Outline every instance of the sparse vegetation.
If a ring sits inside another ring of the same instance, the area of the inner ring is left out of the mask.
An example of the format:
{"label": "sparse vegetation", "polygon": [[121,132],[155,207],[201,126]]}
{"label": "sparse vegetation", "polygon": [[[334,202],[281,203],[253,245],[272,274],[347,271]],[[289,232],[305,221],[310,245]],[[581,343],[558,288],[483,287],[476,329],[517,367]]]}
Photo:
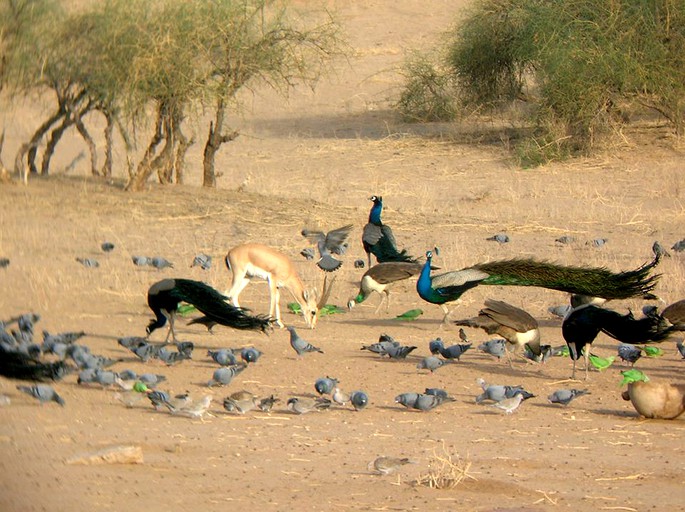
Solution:
{"label": "sparse vegetation", "polygon": [[[449,36],[445,69],[457,83],[461,104],[480,110],[506,107],[521,101],[535,107],[526,110],[537,130],[516,149],[522,163],[530,165],[590,151],[601,136],[629,122],[630,114],[648,111],[655,112],[670,125],[676,134],[682,135],[685,121],[685,4],[676,0],[654,0],[646,2],[588,0],[558,1],[524,0],[480,0]],[[445,95],[430,90],[421,101],[400,104],[409,107],[417,106],[417,116],[401,109],[403,117],[421,119],[421,113],[427,110],[425,104]],[[415,82],[424,76],[423,70],[417,67],[409,77],[403,96],[416,90]],[[442,80],[435,77],[433,83],[453,84],[446,76]]]}
{"label": "sparse vegetation", "polygon": [[442,453],[435,453],[429,462],[429,468],[428,472],[417,477],[413,485],[429,487],[435,489],[454,489],[466,479],[476,480],[469,472],[472,464],[468,457],[462,458],[458,456],[454,457],[442,446]]}
{"label": "sparse vegetation", "polygon": [[[329,58],[344,52],[339,27],[327,12],[312,21],[296,15],[282,3],[273,0],[161,1],[152,3],[145,0],[112,0],[92,3],[75,12],[65,12],[55,0],[5,0],[0,7],[0,43],[2,50],[0,88],[19,96],[54,91],[57,107],[18,153],[15,167],[20,171],[26,161],[30,173],[38,173],[37,154],[40,143],[47,138],[40,172],[47,175],[51,157],[64,131],[74,124],[90,149],[92,174],[112,175],[112,139],[116,129],[121,134],[130,153],[134,146],[129,131],[144,129],[151,110],[155,117],[146,150],[135,167],[129,164],[128,190],[141,190],[154,172],[161,183],[182,182],[185,153],[194,140],[187,137],[182,129],[185,119],[208,107],[216,113],[209,126],[204,155],[204,186],[215,187],[214,158],[221,145],[237,137],[238,133],[224,128],[227,111],[237,103],[236,94],[243,89],[263,83],[284,94],[298,83],[313,85],[321,75]],[[107,120],[105,162],[102,170],[98,170],[96,148],[82,118],[92,111],[99,111]]]}
{"label": "sparse vegetation", "polygon": [[397,104],[397,108],[405,120],[412,122],[450,121],[454,119],[458,109],[456,93],[452,76],[440,68],[440,64],[428,55],[415,53],[407,59],[404,68],[405,84]]}

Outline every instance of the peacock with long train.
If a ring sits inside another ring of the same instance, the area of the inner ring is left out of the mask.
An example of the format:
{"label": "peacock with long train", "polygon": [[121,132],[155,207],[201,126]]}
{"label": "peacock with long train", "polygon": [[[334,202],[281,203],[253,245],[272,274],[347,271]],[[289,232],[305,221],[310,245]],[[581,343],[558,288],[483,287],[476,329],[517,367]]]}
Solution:
{"label": "peacock with long train", "polygon": [[433,251],[427,251],[426,260],[417,283],[417,291],[420,297],[430,303],[440,305],[445,313],[445,321],[449,313],[446,303],[457,300],[467,291],[479,285],[500,285],[541,287],[574,294],[607,299],[625,299],[633,297],[655,298],[652,292],[661,274],[651,274],[652,269],[660,262],[660,255],[656,254],[654,260],[634,270],[615,273],[603,267],[566,266],[532,259],[511,259],[478,264],[460,270],[431,275],[431,266]]}

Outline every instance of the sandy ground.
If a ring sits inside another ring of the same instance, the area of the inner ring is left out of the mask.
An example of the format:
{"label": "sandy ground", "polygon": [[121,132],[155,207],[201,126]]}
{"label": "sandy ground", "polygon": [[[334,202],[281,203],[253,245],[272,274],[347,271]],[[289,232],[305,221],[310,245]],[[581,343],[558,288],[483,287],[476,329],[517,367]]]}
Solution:
{"label": "sandy ground", "polygon": [[[651,260],[651,244],[659,239],[667,248],[685,236],[685,181],[682,149],[656,127],[646,126],[627,134],[625,145],[597,157],[523,172],[510,165],[495,126],[470,125],[417,127],[400,124],[387,109],[405,48],[428,46],[463,7],[459,2],[407,1],[390,8],[391,2],[339,3],[356,55],[313,93],[298,90],[286,105],[266,93],[254,97],[246,115],[233,121],[243,135],[221,153],[219,190],[199,190],[200,147],[190,161],[189,187],[157,187],[140,194],[122,193],[119,178],[112,184],[86,178],[85,161],[67,173],[58,171],[83,149],[77,141],[56,158],[55,177],[31,180],[28,187],[0,184],[0,257],[10,257],[10,266],[0,270],[0,320],[32,310],[42,315],[36,333],[85,330],[82,342],[99,354],[123,359],[112,368],[164,374],[163,390],[213,396],[211,415],[201,421],[154,410],[145,400],[128,409],[114,398],[115,390],[78,385],[73,375],[54,385],[67,405],[39,404],[16,390],[16,382],[0,378],[0,392],[9,395],[12,405],[0,408],[0,509],[4,511],[181,510],[196,509],[281,510],[680,510],[685,500],[683,421],[643,420],[620,396],[620,362],[585,381],[570,382],[571,361],[556,357],[543,366],[516,361],[512,368],[472,349],[457,363],[431,374],[417,371],[415,364],[428,354],[428,341],[440,335],[449,345],[458,341],[456,327],[440,327],[441,310],[420,300],[411,281],[394,288],[389,310],[374,314],[377,295],[350,312],[323,317],[313,332],[283,307],[285,320],[326,353],[296,358],[283,329],[268,336],[217,327],[214,334],[179,321],[179,337],[197,344],[193,359],[171,367],[152,362],[144,364],[116,344],[119,336],[142,335],[152,315],[146,304],[147,287],[164,276],[199,279],[225,291],[231,276],[221,261],[229,248],[244,241],[262,241],[289,253],[308,287],[321,287],[322,273],[297,254],[307,245],[298,233],[306,225],[330,229],[353,222],[351,245],[329,301],[342,307],[355,292],[361,273],[351,263],[364,255],[360,241],[373,193],[385,197],[384,221],[393,227],[399,244],[417,257],[436,245],[442,250],[434,263],[448,271],[478,262],[522,256],[626,270]],[[453,308],[453,319],[475,315],[487,297],[504,300],[530,311],[541,323],[543,343],[563,345],[559,322],[546,308],[568,301],[563,293],[539,289],[483,286],[470,291]],[[345,407],[299,416],[284,409],[289,396],[313,396],[316,377],[337,376],[344,390],[366,390],[372,403],[362,412]],[[205,387],[216,365],[205,355],[207,348],[257,346],[265,355],[224,388]],[[536,395],[511,415],[475,402],[478,376],[496,384],[520,384]],[[143,465],[70,465],[64,461],[79,454],[122,443],[143,447]],[[456,400],[427,413],[408,411],[394,403],[395,395],[428,387],[444,387]],[[220,407],[224,396],[242,389],[282,399],[270,413],[229,414]],[[684,297],[685,255],[676,253],[663,261],[657,293],[667,304]],[[654,379],[683,382],[683,365],[670,339],[661,358],[640,360],[636,365]],[[5,162],[38,118],[38,113],[15,105],[2,115],[9,128]],[[384,332],[418,348],[405,361],[382,359],[360,349]],[[448,458],[465,474],[454,489],[431,489],[414,483]],[[374,475],[366,466],[378,456],[407,457],[413,462],[391,476]],[[245,290],[242,303],[258,312],[268,311],[267,286],[255,284]],[[567,407],[548,404],[546,397],[556,389],[572,387],[591,391]],[[133,266],[132,255],[165,256],[176,267],[161,271]],[[592,350],[602,356],[614,355],[617,343],[601,334]],[[199,251],[213,255],[214,264],[208,272],[189,265]],[[425,311],[415,322],[399,322],[393,317],[413,307]],[[613,309],[640,311],[641,301],[613,302]],[[501,245],[484,240],[497,232],[508,232],[512,242]],[[75,257],[97,258],[99,268],[84,268]],[[488,339],[485,333],[467,330],[475,344]],[[577,239],[567,246],[554,241],[565,233]],[[106,239],[116,245],[105,255],[98,247]],[[609,241],[599,249],[587,243],[601,236]],[[650,139],[648,148],[633,143]]]}

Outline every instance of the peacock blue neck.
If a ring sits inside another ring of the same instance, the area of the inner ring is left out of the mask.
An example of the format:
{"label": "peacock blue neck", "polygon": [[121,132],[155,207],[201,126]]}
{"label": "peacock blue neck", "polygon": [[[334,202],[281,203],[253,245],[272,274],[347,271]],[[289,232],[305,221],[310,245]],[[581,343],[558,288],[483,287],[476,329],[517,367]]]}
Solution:
{"label": "peacock blue neck", "polygon": [[444,298],[433,289],[431,277],[431,266],[432,256],[427,255],[425,264],[423,266],[417,282],[417,292],[421,298],[430,303],[439,304],[446,302]]}
{"label": "peacock blue neck", "polygon": [[376,199],[370,211],[369,218],[369,223],[375,224],[377,225],[381,225],[381,214],[383,206],[382,201]]}

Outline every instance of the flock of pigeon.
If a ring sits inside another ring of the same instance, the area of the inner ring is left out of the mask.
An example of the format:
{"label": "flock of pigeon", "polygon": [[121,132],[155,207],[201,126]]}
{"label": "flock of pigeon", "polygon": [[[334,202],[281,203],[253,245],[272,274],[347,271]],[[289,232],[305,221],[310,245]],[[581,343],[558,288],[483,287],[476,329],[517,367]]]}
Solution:
{"label": "flock of pigeon", "polygon": [[[463,328],[479,329],[498,337],[478,345],[478,349],[499,359],[506,356],[512,366],[511,354],[523,350],[523,357],[542,364],[553,355],[569,355],[573,361],[573,379],[577,360],[584,355],[586,378],[589,364],[601,367],[612,363],[591,353],[592,342],[601,331],[619,341],[617,356],[633,365],[640,357],[657,355],[660,349],[649,344],[661,342],[677,332],[685,330],[685,299],[662,310],[646,305],[640,318],[610,310],[602,304],[608,300],[635,297],[654,299],[653,291],[660,276],[651,273],[662,257],[671,256],[660,244],[654,243],[654,260],[634,270],[616,273],[603,268],[563,266],[531,259],[514,259],[478,264],[460,270],[438,273],[432,263],[439,249],[427,250],[423,263],[398,247],[391,228],[381,220],[382,198],[374,195],[368,222],[363,229],[362,242],[368,261],[357,260],[354,268],[370,267],[362,276],[358,294],[347,303],[350,310],[376,292],[382,297],[376,313],[385,301],[387,305],[392,284],[418,276],[416,290],[421,299],[444,309],[443,322],[460,326],[460,343],[446,347],[441,337],[428,343],[430,355],[420,360],[415,368],[432,372],[457,361],[472,347]],[[0,375],[35,383],[16,387],[43,403],[53,401],[64,407],[65,401],[46,381],[57,381],[73,372],[78,372],[77,383],[118,389],[116,396],[128,408],[146,399],[153,408],[202,420],[210,411],[212,395],[207,394],[196,400],[188,394],[177,395],[156,389],[166,378],[156,373],[137,374],[130,370],[114,371],[108,368],[123,361],[92,354],[87,346],[78,343],[84,332],[70,332],[54,335],[44,331],[42,344],[34,340],[34,326],[40,316],[30,313],[0,323]],[[158,360],[170,367],[193,358],[194,343],[176,341],[173,322],[181,307],[201,312],[203,316],[189,322],[203,324],[209,329],[217,325],[269,333],[276,320],[270,316],[255,315],[228,302],[227,297],[202,282],[179,278],[159,280],[149,288],[148,303],[155,316],[147,328],[147,337],[132,336],[119,339],[118,344],[143,362]],[[571,304],[549,310],[563,318],[562,331],[567,347],[554,347],[542,344],[537,320],[526,311],[499,300],[487,300],[477,316],[453,321],[447,305],[478,285],[536,286],[570,293]],[[291,413],[302,414],[348,405],[360,411],[369,405],[369,395],[363,389],[345,393],[336,378],[325,376],[313,383],[317,396],[291,396],[284,405]],[[260,359],[262,352],[254,347],[208,350],[207,357],[217,365],[206,387],[229,386],[235,377]],[[338,271],[343,262],[337,257],[345,253],[352,224],[330,231],[304,230],[301,235],[317,248],[319,257],[315,264],[326,273]],[[520,386],[493,384],[477,379],[482,392],[474,398],[476,403],[491,402],[494,407],[512,414],[524,400],[536,396]],[[245,390],[225,396],[222,407],[229,413],[244,414],[253,410],[268,412],[281,400],[273,395],[259,397]],[[444,389],[428,388],[421,392],[403,392],[394,398],[400,406],[424,412],[454,400]],[[404,346],[385,333],[374,343],[361,348],[391,359],[405,359],[417,346]],[[291,346],[297,357],[323,352],[288,326]],[[550,403],[567,405],[576,398],[588,394],[586,389],[559,389],[547,397]],[[173,264],[162,257],[133,256],[134,265],[173,269]],[[155,330],[169,323],[169,330],[163,343],[152,343],[149,338]],[[191,264],[206,270],[211,267],[211,257],[200,253]],[[100,264],[94,258],[76,258],[83,266],[96,267]],[[487,239],[505,244],[511,240],[507,234],[498,234]],[[308,248],[301,253],[308,259],[316,259],[316,252]],[[677,253],[685,249],[685,239],[671,247]],[[114,251],[114,245],[106,241],[101,247],[104,252]],[[383,463],[376,460],[375,470],[384,474]],[[559,237],[557,243],[572,243],[571,237]],[[685,360],[682,339],[676,345]],[[606,239],[592,241],[598,247],[606,243]],[[3,397],[0,403],[9,403],[9,397]],[[372,267],[372,255],[378,261]]]}

